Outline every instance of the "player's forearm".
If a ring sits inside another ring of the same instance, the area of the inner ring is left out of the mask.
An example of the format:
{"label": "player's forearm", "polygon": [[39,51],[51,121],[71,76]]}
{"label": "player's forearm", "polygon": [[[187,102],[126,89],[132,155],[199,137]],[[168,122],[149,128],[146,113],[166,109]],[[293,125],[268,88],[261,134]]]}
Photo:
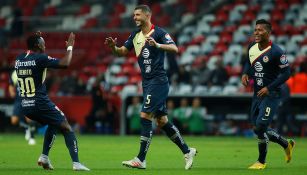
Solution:
{"label": "player's forearm", "polygon": [[67,50],[67,51],[64,57],[60,60],[59,65],[64,68],[66,68],[70,65],[72,57],[72,51],[73,53],[72,49],[70,50],[71,49]]}
{"label": "player's forearm", "polygon": [[10,97],[14,98],[16,95],[15,87],[11,85],[9,85],[9,93]]}
{"label": "player's forearm", "polygon": [[159,44],[157,43],[156,47],[159,49],[163,50],[167,52],[169,52],[178,53],[178,49],[176,45],[172,44]]}
{"label": "player's forearm", "polygon": [[269,90],[270,91],[274,89],[284,83],[288,80],[291,74],[290,69],[291,68],[285,68],[284,72],[283,70],[281,74],[281,75],[277,77],[278,78],[274,80],[271,84],[267,86]]}
{"label": "player's forearm", "polygon": [[124,49],[125,48],[121,47],[114,46],[112,49],[112,53],[117,56],[125,56],[127,54]]}

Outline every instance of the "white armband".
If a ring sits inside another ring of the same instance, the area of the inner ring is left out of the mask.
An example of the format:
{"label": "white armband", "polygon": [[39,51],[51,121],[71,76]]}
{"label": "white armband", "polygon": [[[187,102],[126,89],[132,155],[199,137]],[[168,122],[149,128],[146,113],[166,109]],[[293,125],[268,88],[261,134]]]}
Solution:
{"label": "white armband", "polygon": [[73,46],[68,46],[67,49],[67,51],[72,51],[73,50]]}
{"label": "white armband", "polygon": [[157,43],[156,45],[156,49],[157,47],[159,49],[161,46],[161,44]]}

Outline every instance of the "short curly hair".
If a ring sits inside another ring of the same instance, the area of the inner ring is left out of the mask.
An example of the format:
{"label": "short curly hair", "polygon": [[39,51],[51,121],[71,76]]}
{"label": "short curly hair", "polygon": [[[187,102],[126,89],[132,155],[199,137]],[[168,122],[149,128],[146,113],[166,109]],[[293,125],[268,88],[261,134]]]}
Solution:
{"label": "short curly hair", "polygon": [[36,50],[40,48],[38,46],[39,42],[40,38],[41,40],[41,34],[39,32],[35,32],[37,33],[30,35],[27,39],[27,48],[30,50]]}
{"label": "short curly hair", "polygon": [[271,23],[264,19],[260,19],[256,21],[256,25],[259,24],[264,24],[266,29],[270,32],[272,31],[272,27]]}

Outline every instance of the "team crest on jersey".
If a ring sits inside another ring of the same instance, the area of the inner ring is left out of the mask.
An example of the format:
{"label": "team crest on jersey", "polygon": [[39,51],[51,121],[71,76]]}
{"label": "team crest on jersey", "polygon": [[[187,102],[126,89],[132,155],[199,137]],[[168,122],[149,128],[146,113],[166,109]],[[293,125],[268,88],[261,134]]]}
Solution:
{"label": "team crest on jersey", "polygon": [[286,63],[287,65],[288,61],[286,57],[286,55],[282,55],[280,58],[280,62],[285,65]]}
{"label": "team crest on jersey", "polygon": [[149,57],[150,53],[148,49],[146,48],[145,48],[142,53],[142,55],[145,59]]}
{"label": "team crest on jersey", "polygon": [[270,60],[269,59],[268,56],[264,56],[263,58],[263,62],[266,63]]}
{"label": "team crest on jersey", "polygon": [[260,62],[256,62],[254,66],[254,67],[257,72],[261,72],[263,70],[263,66],[262,65]]}

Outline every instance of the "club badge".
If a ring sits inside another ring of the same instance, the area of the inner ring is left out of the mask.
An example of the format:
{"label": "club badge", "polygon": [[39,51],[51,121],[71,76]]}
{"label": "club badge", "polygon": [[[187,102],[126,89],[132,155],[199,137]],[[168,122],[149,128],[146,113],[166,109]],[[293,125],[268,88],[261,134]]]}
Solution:
{"label": "club badge", "polygon": [[263,62],[266,63],[270,60],[269,59],[268,56],[264,56],[263,58]]}

